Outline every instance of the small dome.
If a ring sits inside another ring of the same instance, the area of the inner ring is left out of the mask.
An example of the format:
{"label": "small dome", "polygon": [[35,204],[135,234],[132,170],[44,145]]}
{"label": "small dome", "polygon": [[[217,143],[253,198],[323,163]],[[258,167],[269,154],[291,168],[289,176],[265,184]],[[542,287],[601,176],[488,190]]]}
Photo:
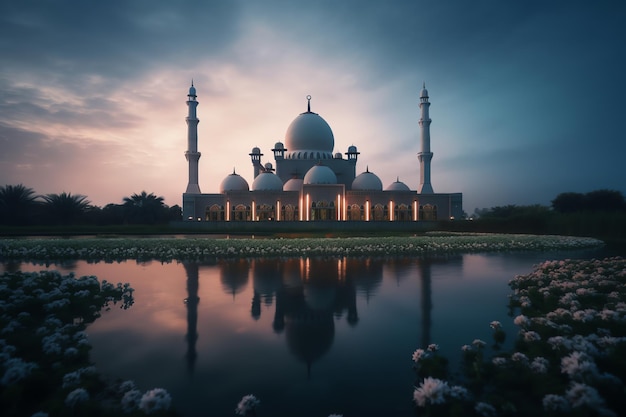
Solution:
{"label": "small dome", "polygon": [[342,159],[342,154],[340,152],[336,152],[338,153],[335,153],[334,158],[337,159]]}
{"label": "small dome", "polygon": [[251,154],[255,154],[256,155],[261,154],[260,148],[256,147],[254,147],[251,152]]}
{"label": "small dome", "polygon": [[273,170],[273,167],[271,163],[270,162],[266,162],[268,163],[265,163],[264,168],[269,171]]}
{"label": "small dome", "polygon": [[336,184],[337,180],[336,176],[332,169],[327,166],[318,164],[314,166],[308,171],[304,177],[303,182],[305,184]]}
{"label": "small dome", "polygon": [[274,150],[284,150],[284,146],[282,142],[276,142],[274,146]]}
{"label": "small dome", "polygon": [[352,145],[348,147],[348,153],[356,153],[357,151],[357,147],[353,145]]}
{"label": "small dome", "polygon": [[410,191],[409,187],[398,179],[397,180],[388,186],[385,190],[388,191],[398,191],[405,192]]}
{"label": "small dome", "polygon": [[426,88],[425,87],[425,82],[423,86],[423,87],[420,93],[420,98],[428,98],[428,92]]}
{"label": "small dome", "polygon": [[224,179],[220,185],[220,194],[228,191],[249,191],[249,187],[247,181],[242,177],[234,172],[229,175]]}
{"label": "small dome", "polygon": [[367,171],[358,175],[354,180],[352,184],[352,190],[363,190],[378,191],[382,191],[382,183],[378,176],[366,170]]}
{"label": "small dome", "polygon": [[262,172],[257,176],[253,182],[251,187],[252,191],[281,191],[283,188],[283,184],[281,180],[278,176],[273,173],[269,172]]}
{"label": "small dome", "polygon": [[193,84],[193,82],[189,90],[188,96],[194,96],[195,98],[196,94],[196,90]]}
{"label": "small dome", "polygon": [[287,181],[283,186],[283,191],[299,191],[302,189],[303,179],[296,178],[292,178]]}

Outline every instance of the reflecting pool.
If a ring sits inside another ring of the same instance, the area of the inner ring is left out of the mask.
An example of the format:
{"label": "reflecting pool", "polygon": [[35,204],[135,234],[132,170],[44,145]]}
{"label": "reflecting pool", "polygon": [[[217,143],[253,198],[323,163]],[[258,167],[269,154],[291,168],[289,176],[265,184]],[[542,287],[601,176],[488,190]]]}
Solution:
{"label": "reflecting pool", "polygon": [[140,389],[165,388],[172,394],[174,407],[184,416],[235,416],[234,409],[243,395],[253,394],[261,400],[258,416],[327,416],[334,413],[350,416],[413,416],[412,396],[414,379],[411,356],[415,349],[435,342],[455,367],[460,356],[460,347],[478,338],[491,342],[490,321],[501,321],[511,340],[517,332],[507,311],[508,281],[518,274],[530,273],[534,264],[550,259],[603,256],[602,249],[568,252],[457,255],[427,259],[321,258],[289,259],[246,259],[205,263],[165,263],[153,262],[89,263],[82,261],[54,265],[4,264],[0,270],[36,271],[48,268],[83,275],[96,275],[100,281],[129,282],[135,290],[135,303],[128,311],[113,307],[87,329],[94,363],[103,374],[135,381]]}

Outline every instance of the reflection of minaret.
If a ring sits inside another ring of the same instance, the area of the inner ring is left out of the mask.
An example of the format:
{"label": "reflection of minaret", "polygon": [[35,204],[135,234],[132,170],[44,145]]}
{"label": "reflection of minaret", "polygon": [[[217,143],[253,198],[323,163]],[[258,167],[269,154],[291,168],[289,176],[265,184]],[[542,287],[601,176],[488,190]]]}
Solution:
{"label": "reflection of minaret", "polygon": [[423,259],[419,261],[419,269],[421,277],[421,281],[422,289],[421,294],[422,316],[422,345],[425,349],[431,342],[431,325],[432,299],[431,276],[431,260]]}
{"label": "reflection of minaret", "polygon": [[197,329],[198,307],[199,299],[198,295],[199,283],[199,268],[197,263],[183,263],[187,277],[187,288],[188,296],[185,300],[187,311],[187,333],[186,337],[187,343],[187,351],[185,356],[187,361],[188,370],[190,374],[193,372],[197,356],[196,347],[196,343],[198,338]]}

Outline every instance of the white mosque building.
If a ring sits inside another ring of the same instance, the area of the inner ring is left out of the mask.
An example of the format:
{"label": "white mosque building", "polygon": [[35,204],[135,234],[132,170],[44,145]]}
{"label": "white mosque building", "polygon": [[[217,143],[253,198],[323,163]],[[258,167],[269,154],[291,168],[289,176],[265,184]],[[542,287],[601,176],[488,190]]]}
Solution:
{"label": "white mosque building", "polygon": [[188,141],[185,156],[188,162],[189,180],[183,196],[183,221],[222,223],[237,222],[289,222],[294,227],[298,222],[341,222],[351,222],[354,227],[369,221],[383,228],[390,223],[459,219],[463,215],[461,193],[434,193],[431,181],[431,162],[433,155],[430,146],[429,96],[425,86],[419,94],[421,149],[418,154],[420,182],[419,190],[412,190],[398,179],[385,187],[379,177],[367,168],[357,176],[356,169],[359,153],[356,146],[349,146],[345,154],[334,151],[334,136],[331,128],[321,116],[311,111],[311,97],[307,96],[307,111],[298,115],[287,128],[284,142],[277,142],[272,149],[274,163],[263,163],[261,149],[255,146],[250,153],[254,176],[251,184],[234,171],[226,176],[220,184],[219,193],[209,194],[200,192],[199,177],[198,125],[196,89],[192,83],[188,95],[188,115],[186,119],[188,127]]}

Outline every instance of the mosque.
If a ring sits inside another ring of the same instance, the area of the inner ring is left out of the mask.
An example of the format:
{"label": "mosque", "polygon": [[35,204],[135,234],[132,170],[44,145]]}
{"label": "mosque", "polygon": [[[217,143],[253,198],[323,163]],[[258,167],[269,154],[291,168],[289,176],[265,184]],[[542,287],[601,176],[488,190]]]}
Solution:
{"label": "mosque", "polygon": [[461,193],[434,193],[431,181],[431,161],[433,156],[430,145],[429,97],[425,85],[419,94],[421,149],[418,154],[420,182],[418,190],[412,190],[398,178],[384,188],[381,179],[368,168],[356,176],[356,168],[359,153],[356,146],[349,146],[346,153],[334,152],[334,137],[331,127],[320,115],[311,111],[311,97],[307,96],[307,110],[297,116],[287,128],[284,142],[277,142],[272,149],[274,163],[263,162],[260,147],[252,148],[250,155],[254,176],[251,185],[234,170],[224,178],[219,187],[219,193],[209,194],[200,192],[198,164],[201,154],[198,150],[198,126],[196,89],[192,83],[187,98],[188,114],[187,118],[188,134],[186,157],[189,171],[187,188],[183,195],[183,221],[222,223],[227,222],[290,222],[294,227],[296,222],[352,222],[356,226],[361,222],[376,222],[384,229],[384,223],[460,219],[463,213]]}

